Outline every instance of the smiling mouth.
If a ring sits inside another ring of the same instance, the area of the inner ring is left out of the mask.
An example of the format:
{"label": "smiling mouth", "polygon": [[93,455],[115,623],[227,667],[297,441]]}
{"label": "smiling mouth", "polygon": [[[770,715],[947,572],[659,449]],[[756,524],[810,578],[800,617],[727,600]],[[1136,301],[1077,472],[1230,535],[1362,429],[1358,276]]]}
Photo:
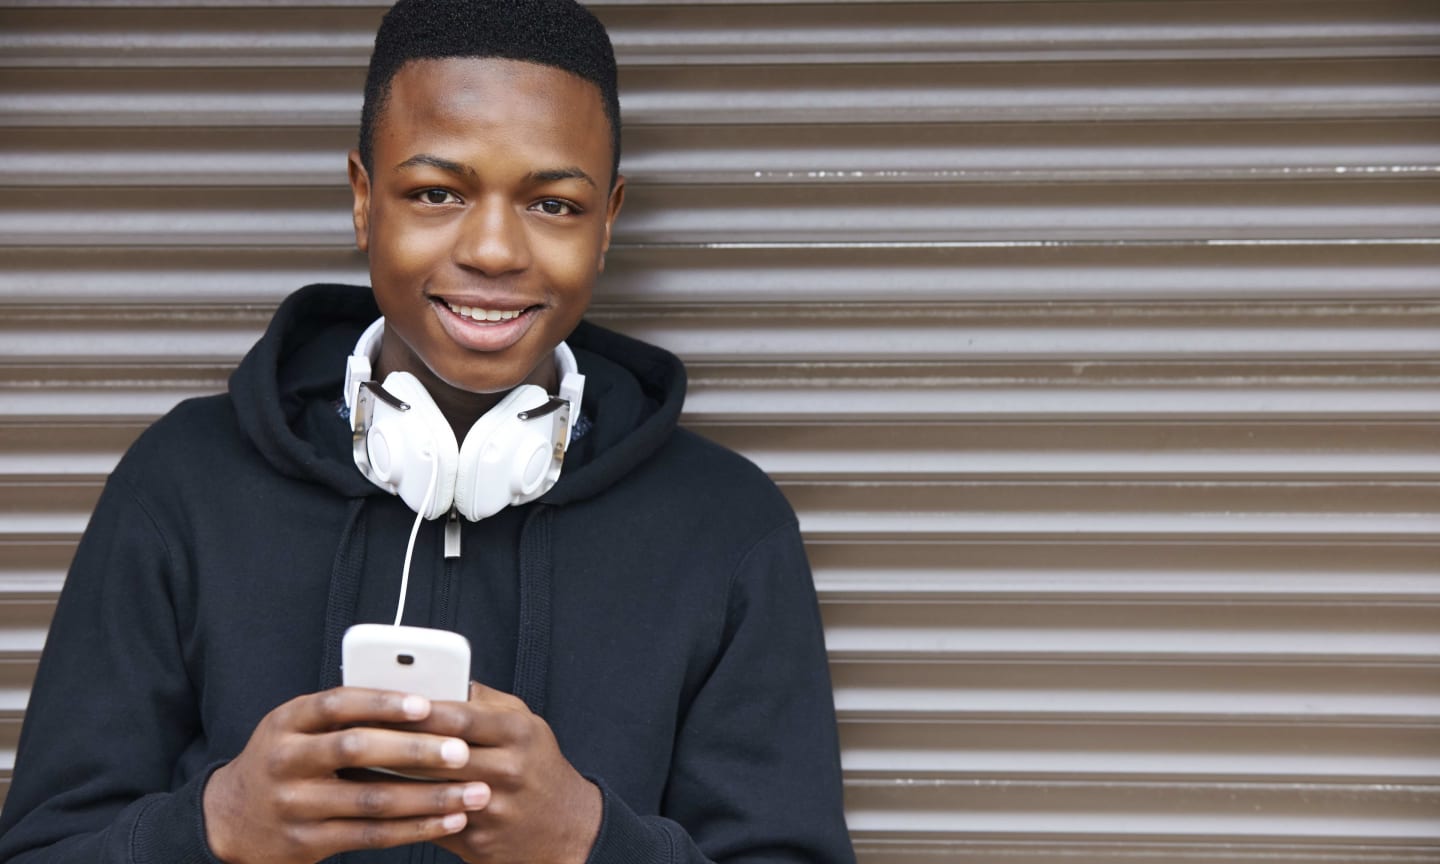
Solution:
{"label": "smiling mouth", "polygon": [[521,309],[489,309],[481,307],[460,305],[444,300],[439,300],[455,315],[480,323],[499,323],[509,321],[524,315],[536,307],[532,306]]}

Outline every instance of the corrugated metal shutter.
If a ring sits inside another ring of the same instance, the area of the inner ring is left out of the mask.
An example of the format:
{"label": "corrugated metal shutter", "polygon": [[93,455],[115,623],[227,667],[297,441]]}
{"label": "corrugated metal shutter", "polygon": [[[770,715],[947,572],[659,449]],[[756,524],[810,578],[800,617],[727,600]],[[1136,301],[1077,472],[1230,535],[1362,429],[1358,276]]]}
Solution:
{"label": "corrugated metal shutter", "polygon": [[[778,478],[802,515],[824,605],[842,719],[851,827],[867,864],[925,859],[1022,862],[1440,862],[1440,61],[1440,6],[1431,2],[1197,2],[664,3],[598,4],[621,52],[630,198],[594,318],[678,350],[694,370],[689,423],[751,455]],[[142,426],[181,397],[215,390],[283,294],[309,280],[364,277],[351,243],[341,156],[350,144],[376,6],[345,1],[0,2],[0,749],[12,751],[33,666],[65,567],[106,471]]]}

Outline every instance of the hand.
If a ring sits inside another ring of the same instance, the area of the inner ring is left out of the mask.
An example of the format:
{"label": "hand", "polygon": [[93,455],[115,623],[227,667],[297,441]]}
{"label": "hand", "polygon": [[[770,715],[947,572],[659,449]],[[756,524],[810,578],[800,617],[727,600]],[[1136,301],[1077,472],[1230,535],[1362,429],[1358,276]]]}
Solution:
{"label": "hand", "polygon": [[429,718],[406,727],[461,738],[471,743],[469,762],[461,769],[435,772],[450,779],[483,782],[492,789],[492,799],[484,809],[470,813],[467,827],[462,832],[433,841],[471,864],[495,864],[518,861],[584,864],[598,834],[602,813],[600,789],[580,775],[562,754],[551,728],[516,697],[472,682],[469,702],[436,702]]}
{"label": "hand", "polygon": [[402,724],[428,720],[434,707],[427,699],[393,692],[343,687],[296,698],[274,709],[259,723],[241,754],[212,774],[202,794],[207,839],[214,856],[230,864],[310,864],[343,851],[387,847],[439,839],[466,828],[466,813],[488,805],[491,791],[484,783],[432,782],[384,778],[367,782],[339,778],[338,771],[363,767],[382,767],[408,772],[453,769],[469,762],[469,746],[458,738],[405,729],[376,728],[376,724]]}

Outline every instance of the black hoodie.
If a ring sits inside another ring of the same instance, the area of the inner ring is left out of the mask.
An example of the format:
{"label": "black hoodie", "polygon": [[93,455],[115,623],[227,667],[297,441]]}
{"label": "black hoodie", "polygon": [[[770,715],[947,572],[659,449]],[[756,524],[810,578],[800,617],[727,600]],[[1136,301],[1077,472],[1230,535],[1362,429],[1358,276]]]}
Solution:
{"label": "black hoodie", "polygon": [[[462,526],[461,556],[444,558],[441,520],[421,526],[404,623],[457,630],[472,641],[474,679],[519,696],[550,724],[568,760],[602,789],[605,813],[590,862],[853,861],[843,818],[833,706],[816,600],[793,513],[770,481],[753,464],[675,426],[684,395],[684,367],[664,351],[584,323],[568,340],[586,377],[584,435],[573,445],[558,484],[538,501]],[[242,749],[259,720],[282,701],[339,683],[339,637],[352,622],[393,620],[412,511],[362,478],[350,459],[349,429],[337,410],[345,358],[378,312],[367,289],[312,285],[290,297],[231,378],[229,394],[186,401],[142,434],[111,476],[75,556],[39,667],[0,828],[0,862],[210,862],[199,801],[208,774]],[[436,846],[340,855],[347,862],[436,862],[457,860]]]}

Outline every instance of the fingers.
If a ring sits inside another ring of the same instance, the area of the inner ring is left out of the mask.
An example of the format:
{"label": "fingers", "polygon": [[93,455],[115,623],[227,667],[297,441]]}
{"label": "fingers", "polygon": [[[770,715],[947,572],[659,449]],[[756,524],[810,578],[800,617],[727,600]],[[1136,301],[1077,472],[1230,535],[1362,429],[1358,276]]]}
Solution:
{"label": "fingers", "polygon": [[467,702],[434,702],[426,719],[408,724],[406,728],[437,735],[457,737],[477,746],[502,746],[525,743],[534,730],[536,719],[522,701],[512,695],[471,682],[471,699]]}
{"label": "fingers", "polygon": [[432,712],[432,703],[423,697],[396,692],[352,687],[340,687],[296,698],[279,709],[277,720],[290,731],[312,733],[362,723],[409,723],[425,719]]}
{"label": "fingers", "polygon": [[441,816],[388,820],[364,819],[335,819],[298,826],[294,830],[296,844],[308,849],[338,850],[380,849],[415,843],[438,840],[460,832],[467,825],[468,819],[466,813],[452,813]]}
{"label": "fingers", "polygon": [[488,707],[498,710],[510,710],[528,713],[530,709],[519,697],[509,693],[489,687],[473,680],[469,686],[469,704]]}
{"label": "fingers", "polygon": [[325,780],[307,784],[291,793],[287,811],[293,819],[308,821],[343,819],[393,820],[442,816],[484,809],[490,803],[492,792],[486,783],[433,783],[398,781],[359,782],[339,780]]}
{"label": "fingers", "polygon": [[401,771],[423,769],[443,770],[464,767],[470,759],[470,747],[463,739],[421,732],[362,726],[358,726],[326,733],[292,738],[291,764],[304,767],[300,773],[306,775],[327,774],[347,768],[385,768]]}
{"label": "fingers", "polygon": [[469,682],[468,701],[473,702],[480,702],[505,698],[514,699],[512,695],[491,688],[477,681]]}

